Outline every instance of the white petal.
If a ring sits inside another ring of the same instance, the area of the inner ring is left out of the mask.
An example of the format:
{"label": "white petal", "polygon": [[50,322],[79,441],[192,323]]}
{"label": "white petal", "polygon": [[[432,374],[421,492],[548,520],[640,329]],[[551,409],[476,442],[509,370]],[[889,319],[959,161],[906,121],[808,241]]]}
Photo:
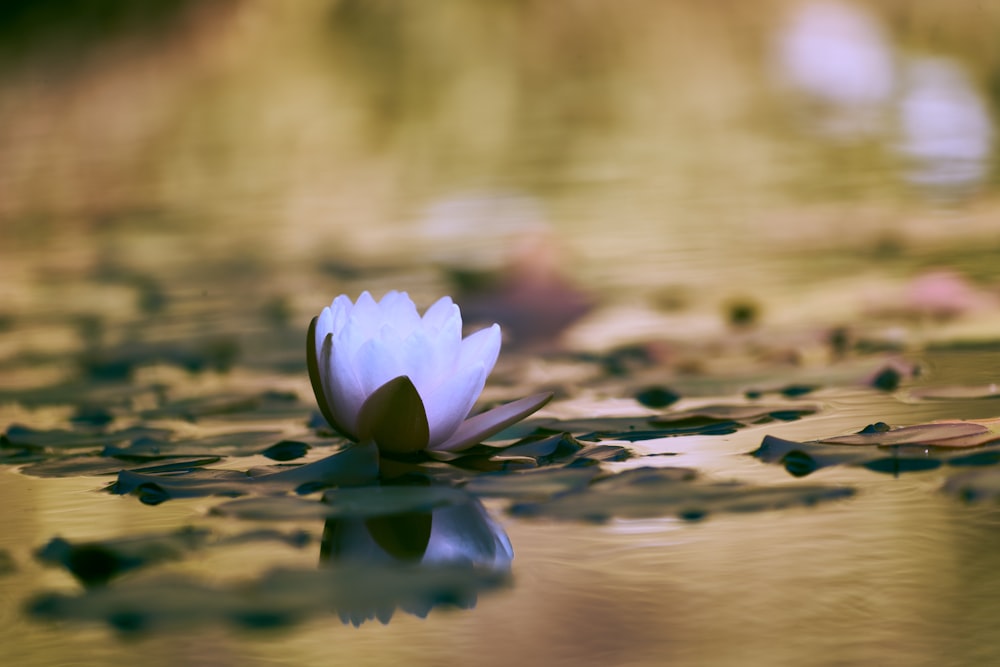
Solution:
{"label": "white petal", "polygon": [[329,308],[323,310],[329,310],[331,315],[331,331],[336,334],[341,330],[346,323],[353,309],[354,305],[346,295],[341,295],[334,299]]}
{"label": "white petal", "polygon": [[477,363],[482,363],[486,370],[487,375],[491,372],[497,360],[502,341],[502,335],[498,324],[494,324],[490,327],[476,332],[462,341],[459,362],[460,367]]}
{"label": "white petal", "polygon": [[406,292],[389,291],[382,299],[379,304],[383,324],[389,324],[397,330],[402,338],[406,336],[420,325],[421,320],[415,305]]}
{"label": "white petal", "polygon": [[[314,342],[316,349],[316,359],[320,360],[323,345],[328,335],[334,333],[333,324],[334,317],[329,306],[321,312],[316,321],[315,335]],[[318,362],[320,369],[324,368],[322,363]]]}
{"label": "white petal", "polygon": [[381,313],[379,307],[368,291],[364,291],[359,297],[348,318],[344,328],[353,329],[362,337],[366,339],[373,337],[381,326]]}
{"label": "white petal", "polygon": [[432,342],[436,357],[441,360],[437,367],[435,385],[436,386],[452,375],[455,371],[461,368],[460,361],[460,352],[462,340],[462,322],[460,313],[457,306],[454,306],[446,318],[440,321],[439,326],[427,327],[427,333]]}
{"label": "white petal", "polygon": [[535,412],[545,405],[553,396],[551,392],[547,392],[529,396],[497,407],[469,418],[463,422],[449,438],[435,447],[437,452],[452,452],[466,449],[495,434]]}
{"label": "white petal", "polygon": [[421,329],[417,329],[401,342],[399,349],[399,356],[408,375],[422,397],[429,396],[434,389],[441,383],[442,374],[441,369],[446,367],[451,371],[455,365],[454,352],[442,348],[438,339],[430,336]]}
{"label": "white petal", "polygon": [[427,309],[423,317],[423,323],[425,328],[433,330],[440,330],[444,328],[446,322],[451,318],[458,316],[459,327],[461,327],[461,317],[459,308],[448,295],[440,299]]}
{"label": "white petal", "polygon": [[482,363],[470,367],[461,369],[443,382],[428,396],[422,396],[425,406],[430,433],[428,447],[432,448],[450,437],[469,413],[484,388],[487,373]]}
{"label": "white petal", "polygon": [[374,338],[365,342],[358,351],[353,364],[362,389],[366,397],[390,380],[403,375],[407,375],[407,370],[400,362],[393,349],[380,338]]}
{"label": "white petal", "polygon": [[320,359],[320,368],[325,371],[324,388],[333,413],[340,425],[348,431],[347,435],[355,436],[357,432],[357,415],[367,396],[354,369],[352,351],[344,344],[346,331],[342,331],[339,335],[331,337],[328,354],[325,346]]}

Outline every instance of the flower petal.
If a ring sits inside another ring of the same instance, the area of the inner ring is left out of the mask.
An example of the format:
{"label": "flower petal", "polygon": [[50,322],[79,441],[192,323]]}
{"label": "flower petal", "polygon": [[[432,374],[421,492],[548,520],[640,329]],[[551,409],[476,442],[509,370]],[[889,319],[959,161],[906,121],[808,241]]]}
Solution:
{"label": "flower petal", "polygon": [[423,323],[426,328],[437,330],[443,329],[446,323],[457,315],[460,327],[461,321],[460,309],[448,295],[441,298],[428,308],[423,317]]}
{"label": "flower petal", "polygon": [[477,363],[482,363],[486,369],[487,375],[491,372],[497,360],[502,341],[501,329],[497,323],[492,326],[474,333],[462,340],[458,363],[460,367]]}
{"label": "flower petal", "polygon": [[442,377],[445,373],[444,368],[449,375],[454,367],[454,351],[446,350],[433,336],[418,328],[399,344],[399,354],[406,373],[411,379],[422,397],[430,396],[433,390],[441,383]]}
{"label": "flower petal", "polygon": [[356,437],[357,429],[357,415],[367,396],[354,368],[354,362],[351,353],[352,342],[348,340],[351,332],[345,329],[337,335],[329,335],[321,351],[319,362],[324,380],[324,387],[333,414],[348,437]]}
{"label": "flower petal", "polygon": [[321,316],[321,325],[326,331],[338,334],[344,327],[352,311],[354,305],[346,295],[341,295],[334,299],[330,306],[324,309],[322,314],[327,318],[325,324]]}
{"label": "flower petal", "polygon": [[[328,368],[328,364],[320,365],[320,351],[322,344],[317,338],[319,317],[314,317],[310,324],[307,339],[307,366],[311,384],[321,413],[331,427],[346,436],[347,432],[339,423],[332,410],[332,403],[327,397],[323,379],[325,374],[324,369]],[[328,332],[324,337],[328,340],[332,337]],[[324,314],[329,312],[324,308]]]}
{"label": "flower petal", "polygon": [[389,291],[379,302],[379,307],[382,319],[382,324],[389,324],[397,331],[400,337],[404,338],[422,322],[414,303],[406,292]]}
{"label": "flower petal", "polygon": [[552,399],[553,394],[547,392],[526,397],[474,416],[464,421],[457,429],[454,434],[443,443],[433,446],[434,451],[454,451],[468,448],[497,433],[537,411]]}
{"label": "flower petal", "polygon": [[446,378],[424,401],[430,430],[430,441],[431,446],[444,441],[450,437],[468,415],[483,389],[488,373],[481,363],[470,367],[459,369],[450,377]]}
{"label": "flower petal", "polygon": [[362,406],[358,416],[358,436],[361,441],[374,440],[380,451],[395,453],[407,453],[419,451],[427,446],[429,435],[428,422],[423,402],[409,378],[404,375],[393,379],[383,385],[370,395]]}
{"label": "flower petal", "polygon": [[393,333],[389,330],[384,330],[379,337],[368,340],[362,344],[351,364],[356,371],[363,392],[367,397],[390,380],[408,374],[408,368],[400,361],[398,353],[399,349],[393,338]]}
{"label": "flower petal", "polygon": [[344,326],[345,330],[354,330],[361,338],[366,339],[375,335],[382,324],[381,311],[369,291],[364,291],[358,298],[350,312]]}

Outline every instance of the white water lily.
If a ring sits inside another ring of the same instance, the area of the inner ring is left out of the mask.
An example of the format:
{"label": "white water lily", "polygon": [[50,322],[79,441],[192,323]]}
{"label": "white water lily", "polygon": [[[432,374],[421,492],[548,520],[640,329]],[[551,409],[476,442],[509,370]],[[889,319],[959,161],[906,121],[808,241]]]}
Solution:
{"label": "white water lily", "polygon": [[551,394],[537,394],[468,418],[497,359],[501,343],[500,327],[496,324],[463,338],[460,308],[448,297],[442,297],[421,316],[406,292],[389,291],[378,303],[366,290],[354,303],[345,295],[338,296],[311,324],[306,348],[310,377],[321,412],[333,428],[354,441],[374,441],[382,452],[403,453],[425,450],[452,451],[468,447],[535,412],[551,398]]}

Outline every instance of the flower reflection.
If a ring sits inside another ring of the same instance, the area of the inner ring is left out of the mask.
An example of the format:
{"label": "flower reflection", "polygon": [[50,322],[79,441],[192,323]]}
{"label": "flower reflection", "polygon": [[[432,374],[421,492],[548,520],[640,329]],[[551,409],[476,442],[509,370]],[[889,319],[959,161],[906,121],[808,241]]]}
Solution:
{"label": "flower reflection", "polygon": [[880,133],[883,129],[884,105],[891,101],[895,89],[894,58],[891,45],[880,26],[869,12],[845,2],[818,1],[800,5],[779,34],[776,52],[775,74],[790,88],[812,105],[809,119],[815,130],[830,137],[847,138]]}
{"label": "flower reflection", "polygon": [[905,76],[905,90],[899,105],[901,140],[899,151],[909,167],[905,172],[909,181],[921,187],[947,191],[963,190],[978,185],[987,173],[993,135],[993,127],[985,105],[964,72],[957,63],[945,58],[917,58],[907,65]]}
{"label": "flower reflection", "polygon": [[407,293],[390,291],[378,303],[365,291],[354,304],[346,295],[339,296],[311,322],[307,346],[309,373],[320,409],[331,426],[350,439],[361,442],[374,441],[382,453],[410,453],[427,449],[443,451],[463,449],[475,444],[541,408],[552,394],[536,394],[467,419],[496,361],[501,343],[500,327],[495,324],[463,339],[461,313],[450,297],[442,297],[421,316]]}
{"label": "flower reflection", "polygon": [[[339,568],[359,568],[358,573],[369,573],[367,585],[357,587],[352,596],[342,596],[338,611],[343,621],[357,625],[375,618],[387,624],[397,608],[424,618],[434,606],[446,605],[470,608],[475,606],[479,591],[507,581],[513,557],[512,546],[502,526],[493,519],[475,497],[456,489],[441,489],[448,491],[447,502],[428,510],[380,513],[376,510],[367,516],[350,515],[327,520],[322,540],[321,560]],[[403,487],[389,487],[389,491],[407,489]]]}

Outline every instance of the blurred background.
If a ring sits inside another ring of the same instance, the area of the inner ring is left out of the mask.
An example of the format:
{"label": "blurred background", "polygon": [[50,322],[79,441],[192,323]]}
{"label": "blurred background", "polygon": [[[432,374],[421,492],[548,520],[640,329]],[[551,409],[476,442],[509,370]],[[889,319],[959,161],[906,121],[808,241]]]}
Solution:
{"label": "blurred background", "polygon": [[[414,3],[385,0],[147,0],[5,0],[0,7],[0,317],[4,325],[75,317],[84,340],[101,336],[108,326],[185,312],[216,332],[288,324],[297,330],[337,293],[406,288],[425,304],[443,292],[463,294],[468,313],[508,321],[515,341],[552,341],[600,305],[618,306],[616,340],[660,326],[654,317],[621,326],[625,306],[648,312],[703,311],[722,324],[761,317],[772,323],[841,324],[877,313],[952,314],[990,304],[998,286],[994,257],[1000,245],[996,140],[1000,91],[1000,5],[979,0],[932,1],[888,0],[600,2],[526,0]],[[576,344],[610,342],[583,329]]]}
{"label": "blurred background", "polygon": [[[557,391],[551,414],[568,417],[628,414],[649,384],[655,409],[678,398],[742,396],[746,389],[849,387],[818,420],[760,427],[798,440],[854,431],[869,423],[995,416],[996,376],[1000,315],[1000,4],[994,0],[433,0],[0,0],[0,422],[41,429],[168,424],[179,438],[210,436],[223,418],[300,429],[313,404],[302,352],[309,319],[338,294],[406,289],[422,307],[452,293],[469,321],[501,321],[506,346],[483,400],[509,400],[544,388]],[[665,654],[691,664],[747,664],[747,655],[790,656],[785,662],[883,663],[996,662],[996,517],[929,492],[933,477],[909,486],[852,468],[821,479],[865,485],[856,505],[715,519],[670,536],[662,526],[564,527],[506,518],[520,567],[515,590],[472,613],[330,635],[330,619],[318,619],[292,643],[164,636],[157,645],[119,644],[104,634],[39,630],[13,608],[44,585],[70,586],[27,554],[56,535],[91,537],[187,525],[206,508],[176,501],[151,510],[132,499],[110,505],[94,476],[49,480],[10,473],[0,487],[8,518],[5,544],[23,572],[5,579],[9,641],[0,642],[17,664],[120,663],[121,646],[138,647],[152,664],[249,664],[287,663],[291,654],[383,665],[391,654],[410,664],[460,664],[466,654],[491,664],[663,664]],[[787,473],[743,455],[760,444],[760,429],[740,436],[669,441],[711,474],[786,482]],[[923,381],[988,387],[936,402],[909,403],[890,393],[919,370]],[[904,353],[941,339],[975,344],[924,365],[903,363]],[[214,576],[262,568],[275,551],[258,549],[250,557],[203,564]],[[874,350],[872,368],[851,363]]]}

